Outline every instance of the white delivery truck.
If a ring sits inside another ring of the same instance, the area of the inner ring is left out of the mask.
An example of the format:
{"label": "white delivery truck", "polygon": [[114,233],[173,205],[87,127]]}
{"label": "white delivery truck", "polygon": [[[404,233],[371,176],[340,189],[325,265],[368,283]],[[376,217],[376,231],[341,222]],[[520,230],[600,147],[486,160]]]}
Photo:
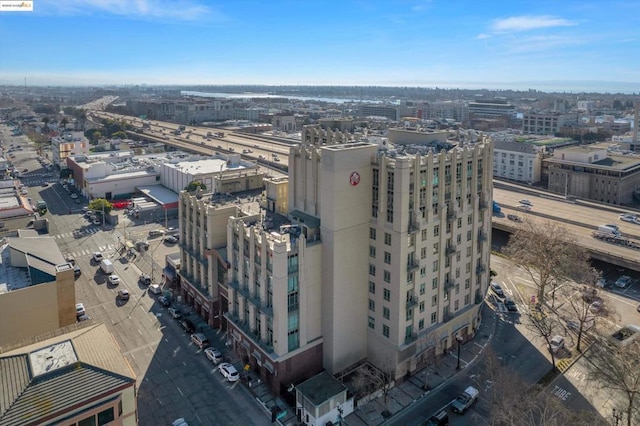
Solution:
{"label": "white delivery truck", "polygon": [[100,269],[101,269],[103,273],[108,275],[113,273],[114,271],[114,267],[112,261],[108,259],[103,259],[100,263]]}
{"label": "white delivery truck", "polygon": [[621,235],[619,231],[610,225],[599,225],[597,231],[599,233],[602,235],[617,237]]}

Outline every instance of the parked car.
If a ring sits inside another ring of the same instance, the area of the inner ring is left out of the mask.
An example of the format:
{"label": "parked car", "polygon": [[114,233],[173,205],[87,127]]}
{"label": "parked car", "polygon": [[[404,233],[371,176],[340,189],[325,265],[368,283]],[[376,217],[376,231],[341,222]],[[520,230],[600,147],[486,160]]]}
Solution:
{"label": "parked car", "polygon": [[110,285],[112,285],[116,286],[120,284],[120,279],[117,275],[113,274],[112,274],[108,276],[107,280]]}
{"label": "parked car", "polygon": [[565,341],[564,337],[559,335],[556,335],[551,339],[550,344],[550,348],[551,352],[556,353],[564,347],[564,343]]}
{"label": "parked car", "polygon": [[174,308],[170,307],[168,310],[168,311],[170,315],[173,319],[180,319],[181,317],[181,312],[178,308]]}
{"label": "parked car", "polygon": [[504,298],[505,296],[504,292],[502,288],[499,284],[495,282],[491,282],[490,286],[492,291],[500,298]]}
{"label": "parked car", "polygon": [[78,195],[74,193],[72,193],[71,196],[72,199],[77,199],[78,197]]}
{"label": "parked car", "polygon": [[92,258],[95,262],[99,263],[100,262],[104,259],[103,254],[100,252],[94,252]]}
{"label": "parked car", "polygon": [[150,276],[146,274],[141,274],[139,277],[139,282],[144,285],[150,285],[152,281]]}
{"label": "parked car", "polygon": [[153,294],[161,294],[162,292],[160,285],[156,284],[151,284],[148,289],[149,292]]}
{"label": "parked car", "polygon": [[232,364],[228,363],[223,363],[219,365],[218,369],[220,373],[224,376],[227,381],[232,382],[238,381],[240,377],[238,372],[234,366]]}
{"label": "parked car", "polygon": [[77,317],[79,317],[83,315],[85,315],[86,312],[83,303],[77,303],[76,306],[76,311]]}
{"label": "parked car", "polygon": [[83,314],[84,315],[77,316],[77,321],[79,322],[89,320],[91,319],[89,315]]}
{"label": "parked car", "polygon": [[118,299],[122,300],[124,301],[129,300],[130,294],[128,290],[126,289],[120,289],[122,290],[118,290]]}
{"label": "parked car", "polygon": [[157,300],[163,307],[168,307],[172,304],[171,303],[170,299],[164,296],[159,296]]}
{"label": "parked car", "polygon": [[216,349],[211,347],[204,349],[205,356],[215,365],[216,365],[222,361],[223,359],[222,353]]}
{"label": "parked car", "polygon": [[178,242],[178,238],[175,236],[168,236],[164,238],[164,242],[168,243],[169,244],[174,244]]}
{"label": "parked car", "polygon": [[516,303],[511,299],[507,297],[504,303],[508,311],[512,312],[516,312],[518,311]]}
{"label": "parked car", "polygon": [[521,221],[520,217],[514,214],[508,214],[507,217],[508,219],[513,221],[516,222],[521,222]]}
{"label": "parked car", "polygon": [[448,426],[449,424],[449,419],[448,414],[446,410],[442,410],[432,415],[426,422],[425,420],[424,426]]}
{"label": "parked car", "polygon": [[208,346],[209,342],[207,338],[204,334],[201,333],[191,334],[191,341],[197,346],[201,349]]}
{"label": "parked car", "polygon": [[150,230],[148,234],[150,238],[151,237],[155,237],[162,236],[165,234],[165,231],[155,229],[157,230]]}
{"label": "parked car", "polygon": [[189,333],[193,333],[195,330],[195,326],[190,320],[186,319],[183,319],[179,321],[179,325],[183,328],[185,332]]}
{"label": "parked car", "polygon": [[81,276],[81,269],[79,265],[75,264],[74,266],[73,264],[74,272],[74,277],[77,278]]}
{"label": "parked car", "polygon": [[469,386],[459,395],[456,398],[451,404],[453,411],[459,414],[463,414],[478,398],[479,392],[475,387]]}
{"label": "parked car", "polygon": [[630,283],[631,279],[631,277],[627,275],[622,275],[615,281],[614,285],[617,287],[621,288],[625,288]]}

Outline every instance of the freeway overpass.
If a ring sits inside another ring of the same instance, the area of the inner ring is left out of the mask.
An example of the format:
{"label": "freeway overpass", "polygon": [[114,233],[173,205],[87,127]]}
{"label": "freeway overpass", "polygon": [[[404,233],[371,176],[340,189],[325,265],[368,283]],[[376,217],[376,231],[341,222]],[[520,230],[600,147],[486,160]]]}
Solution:
{"label": "freeway overpass", "polygon": [[[568,201],[564,197],[533,188],[494,180],[494,199],[502,208],[503,216],[493,216],[492,224],[495,229],[512,232],[518,224],[508,218],[509,213],[534,221],[551,220],[561,222],[581,246],[585,247],[593,258],[640,272],[640,250],[606,242],[593,237],[593,233],[599,225],[611,223],[618,225],[624,237],[640,245],[640,225],[620,221],[618,215],[630,210],[613,206],[580,200]],[[211,155],[217,152],[230,153],[239,153],[247,159],[258,162],[270,168],[275,168],[286,174],[288,169],[288,152],[292,142],[261,135],[252,135],[220,129],[186,126],[191,132],[176,136],[171,132],[179,128],[178,124],[153,120],[144,120],[150,123],[150,129],[145,129],[144,133],[130,132],[131,134],[178,148],[206,155]],[[122,119],[142,130],[143,120],[94,110],[96,116]],[[206,133],[217,130],[224,131],[224,138],[209,138]],[[529,199],[533,205],[529,210],[522,209],[520,199]],[[275,152],[280,161],[273,161]],[[249,148],[252,152],[241,153]]]}
{"label": "freeway overpass", "polygon": [[[507,184],[494,180],[494,200],[501,206],[503,215],[493,215],[493,228],[509,232],[513,232],[519,224],[507,217],[513,215],[535,222],[549,220],[559,222],[575,239],[578,244],[587,249],[592,258],[640,272],[640,250],[625,246],[596,239],[593,235],[599,225],[608,224],[613,224],[617,225],[624,239],[640,244],[640,225],[621,221],[618,216],[622,213],[629,213],[629,209],[582,200],[568,201],[564,197],[528,187],[524,187],[517,185]],[[529,209],[523,208],[520,202],[523,198],[530,201],[533,206]]]}

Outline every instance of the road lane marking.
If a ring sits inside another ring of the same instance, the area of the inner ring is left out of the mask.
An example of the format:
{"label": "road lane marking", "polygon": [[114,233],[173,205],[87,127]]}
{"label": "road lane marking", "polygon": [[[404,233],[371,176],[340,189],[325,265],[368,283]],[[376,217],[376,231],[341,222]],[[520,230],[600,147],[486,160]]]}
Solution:
{"label": "road lane marking", "polygon": [[176,386],[177,389],[180,394],[184,397],[184,395],[180,388]]}

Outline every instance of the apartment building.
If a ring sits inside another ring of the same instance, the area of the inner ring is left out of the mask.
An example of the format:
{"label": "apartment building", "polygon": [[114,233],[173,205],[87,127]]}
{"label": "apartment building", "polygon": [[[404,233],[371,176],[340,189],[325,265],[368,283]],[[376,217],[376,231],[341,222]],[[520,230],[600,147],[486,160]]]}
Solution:
{"label": "apartment building", "polygon": [[565,114],[557,112],[527,112],[523,114],[523,134],[553,135],[560,133],[562,128],[571,126],[576,127],[579,121],[579,114]]}
{"label": "apartment building", "polygon": [[82,132],[67,132],[60,136],[51,138],[52,163],[61,168],[66,166],[66,158],[70,156],[81,155],[85,155],[89,153],[89,142]]}
{"label": "apartment building", "polygon": [[[463,341],[472,338],[481,319],[479,309],[489,281],[491,174],[492,147],[489,141],[460,146],[439,141],[419,147],[421,154],[409,153],[411,146],[402,146],[392,152],[367,142],[341,143],[324,132],[319,140],[315,126],[303,129],[303,144],[290,150],[286,218],[271,211],[282,207],[282,182],[273,185],[257,210],[226,204],[217,196],[181,193],[181,240],[184,245],[181,271],[183,293],[206,294],[215,317],[225,317],[220,326],[227,327],[231,347],[277,392],[324,369],[333,375],[364,359],[399,378],[421,367],[434,355],[450,349],[459,338]],[[221,239],[220,224],[226,222],[226,243]]]}
{"label": "apartment building", "polygon": [[528,143],[501,140],[503,141],[494,141],[493,162],[493,176],[525,183],[535,183],[541,180],[542,153],[540,148]]}

